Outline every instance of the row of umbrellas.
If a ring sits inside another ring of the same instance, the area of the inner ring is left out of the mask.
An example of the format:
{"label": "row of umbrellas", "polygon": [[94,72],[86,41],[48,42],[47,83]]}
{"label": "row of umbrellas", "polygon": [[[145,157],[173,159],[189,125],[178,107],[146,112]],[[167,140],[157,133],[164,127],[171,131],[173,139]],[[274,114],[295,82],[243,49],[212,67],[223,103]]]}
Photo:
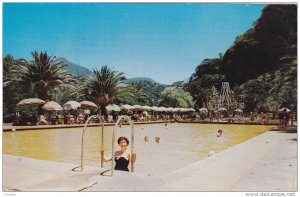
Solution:
{"label": "row of umbrellas", "polygon": [[74,109],[75,110],[79,108],[91,110],[97,110],[98,108],[98,106],[94,103],[90,101],[83,101],[79,103],[75,101],[69,101],[64,104],[63,107],[59,104],[57,102],[51,101],[47,102],[41,99],[37,98],[29,98],[23,100],[16,104],[17,108],[18,109],[22,109],[22,108],[38,106],[43,104],[42,110],[43,109],[49,111],[59,111],[64,109],[65,110],[70,110]]}
{"label": "row of umbrellas", "polygon": [[[43,105],[42,109],[50,111],[70,110],[76,110],[79,108],[93,110],[97,110],[98,106],[94,103],[90,101],[83,101],[79,103],[80,102],[74,101],[69,101],[67,102],[62,106],[56,102],[52,101],[47,102],[41,99],[37,98],[30,98],[20,101],[17,105],[17,109],[21,109],[21,108],[37,106],[43,104]],[[150,111],[169,112],[193,112],[196,110],[192,108],[184,108],[160,107],[154,106],[152,107],[148,106],[134,105],[132,106],[127,104],[123,105],[120,108],[119,106],[114,104],[111,104],[105,107],[109,111],[133,110],[146,110]]]}
{"label": "row of umbrellas", "polygon": [[[44,104],[42,108],[45,110],[52,111],[59,111],[63,109],[66,110],[75,110],[79,108],[85,109],[88,110],[97,110],[98,106],[94,103],[90,101],[83,101],[79,103],[80,102],[74,101],[69,101],[67,102],[62,106],[56,102],[52,101],[47,102],[41,99],[37,98],[30,98],[20,101],[17,105],[17,109],[21,109],[21,108],[37,106],[43,104]],[[120,108],[119,106],[114,104],[111,104],[105,107],[109,111],[133,110],[146,110],[150,111],[167,112],[195,112],[196,110],[192,108],[181,108],[163,107],[151,106],[153,107],[148,106],[134,105],[132,106],[127,104],[123,105]],[[284,109],[287,111],[285,112],[290,112],[291,110],[287,108],[280,108],[277,112],[280,113],[284,111]],[[208,110],[205,108],[200,108],[199,111],[201,112],[208,113]],[[227,109],[222,107],[217,110],[218,111],[227,111]],[[234,111],[242,113],[243,112],[241,109],[237,109]]]}
{"label": "row of umbrellas", "polygon": [[120,109],[125,110],[146,110],[150,111],[167,112],[195,112],[196,110],[192,108],[175,108],[171,107],[165,108],[167,107],[163,107],[151,106],[153,107],[147,106],[136,105],[130,106],[132,105],[125,104],[120,107]]}

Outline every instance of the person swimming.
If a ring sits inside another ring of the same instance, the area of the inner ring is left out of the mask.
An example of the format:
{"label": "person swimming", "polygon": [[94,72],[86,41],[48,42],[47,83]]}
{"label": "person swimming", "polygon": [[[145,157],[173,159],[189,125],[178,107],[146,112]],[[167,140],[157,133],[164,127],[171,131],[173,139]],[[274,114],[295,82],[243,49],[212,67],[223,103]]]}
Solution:
{"label": "person swimming", "polygon": [[155,139],[156,143],[160,143],[160,138],[159,137],[155,137]]}
{"label": "person swimming", "polygon": [[148,136],[145,136],[144,139],[145,142],[148,142]]}
{"label": "person swimming", "polygon": [[218,132],[217,137],[221,137],[223,131],[222,130],[218,130]]}

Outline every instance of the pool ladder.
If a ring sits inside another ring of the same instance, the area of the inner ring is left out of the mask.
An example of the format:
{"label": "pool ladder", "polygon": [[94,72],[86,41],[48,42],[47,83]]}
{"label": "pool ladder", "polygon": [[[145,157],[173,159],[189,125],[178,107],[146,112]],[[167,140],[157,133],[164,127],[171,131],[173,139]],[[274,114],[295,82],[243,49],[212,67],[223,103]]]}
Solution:
{"label": "pool ladder", "polygon": [[[131,172],[134,172],[134,166],[136,155],[135,151],[134,150],[134,126],[133,122],[129,116],[121,115],[123,116],[119,116],[118,120],[116,122],[113,130],[112,139],[112,151],[111,170],[111,175],[112,177],[114,173],[115,147],[115,141],[116,131],[121,121],[124,120],[128,122],[131,126]],[[84,168],[82,167],[84,166],[83,162],[84,156],[84,152],[85,136],[86,128],[91,119],[98,118],[100,122],[101,128],[101,138],[102,136],[101,142],[101,146],[100,150],[101,156],[101,168],[103,168],[104,164],[104,119],[99,115],[93,115],[89,117],[85,123],[84,128],[82,133],[81,148],[81,164],[80,166],[73,169],[73,170],[80,167],[80,171],[82,172]]]}

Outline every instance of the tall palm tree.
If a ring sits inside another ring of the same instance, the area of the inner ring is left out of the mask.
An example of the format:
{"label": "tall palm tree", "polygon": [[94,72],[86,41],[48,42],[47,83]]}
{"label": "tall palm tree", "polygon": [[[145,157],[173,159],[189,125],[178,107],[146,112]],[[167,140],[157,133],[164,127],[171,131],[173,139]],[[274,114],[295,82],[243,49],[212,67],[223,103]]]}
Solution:
{"label": "tall palm tree", "polygon": [[20,81],[27,85],[32,93],[34,95],[41,99],[45,100],[49,99],[49,95],[50,91],[54,91],[55,88],[62,87],[68,87],[75,88],[72,84],[75,80],[72,74],[62,68],[67,65],[65,65],[60,61],[55,61],[55,57],[48,56],[47,52],[43,53],[43,52],[39,53],[35,51],[36,52],[32,52],[33,61],[28,61],[23,59],[18,62],[15,67],[12,71],[16,77],[16,80]]}
{"label": "tall palm tree", "polygon": [[117,94],[118,90],[118,86],[122,80],[126,79],[123,72],[119,72],[111,69],[106,66],[103,66],[100,70],[96,69],[93,70],[94,75],[92,76],[87,76],[85,85],[89,95],[91,95],[94,99],[94,101],[101,105],[101,112],[106,116],[107,114],[107,110],[106,112],[105,106],[114,102],[116,94]]}

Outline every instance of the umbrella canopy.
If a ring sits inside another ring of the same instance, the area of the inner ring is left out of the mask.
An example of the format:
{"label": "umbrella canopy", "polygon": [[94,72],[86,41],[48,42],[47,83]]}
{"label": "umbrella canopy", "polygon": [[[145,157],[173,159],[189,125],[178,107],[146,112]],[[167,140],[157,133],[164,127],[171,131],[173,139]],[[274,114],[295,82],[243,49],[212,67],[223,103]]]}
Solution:
{"label": "umbrella canopy", "polygon": [[63,109],[66,110],[73,110],[71,109],[76,110],[77,109],[82,105],[76,101],[69,101],[67,102],[63,105]]}
{"label": "umbrella canopy", "polygon": [[120,107],[114,104],[111,104],[107,106],[106,105],[106,109],[109,111],[120,111],[121,110]]}
{"label": "umbrella canopy", "polygon": [[144,108],[140,105],[133,105],[133,108],[136,109],[142,109]]}
{"label": "umbrella canopy", "polygon": [[176,107],[178,108],[173,108],[174,113],[175,112],[179,111],[180,108]]}
{"label": "umbrella canopy", "polygon": [[291,110],[285,107],[282,108],[277,111],[277,113],[282,113],[286,108],[286,112],[290,112]]}
{"label": "umbrella canopy", "polygon": [[173,112],[174,107],[173,109],[173,107],[170,107],[166,108],[166,111],[169,112]]}
{"label": "umbrella canopy", "polygon": [[134,109],[134,107],[130,105],[126,104],[124,106],[123,104],[120,108],[123,110],[129,110]]}
{"label": "umbrella canopy", "polygon": [[97,110],[98,108],[98,106],[94,103],[90,101],[84,101],[80,102],[81,106],[79,106],[83,109]]}
{"label": "umbrella canopy", "polygon": [[164,107],[160,107],[159,106],[158,111],[163,112],[161,111],[166,111],[166,108]]}
{"label": "umbrella canopy", "polygon": [[201,112],[208,113],[208,112],[207,108],[200,108],[199,111]]}
{"label": "umbrella canopy", "polygon": [[244,111],[240,109],[237,109],[233,111],[241,113]]}
{"label": "umbrella canopy", "polygon": [[223,107],[221,107],[217,109],[219,110],[217,111],[227,111],[227,109]]}
{"label": "umbrella canopy", "polygon": [[53,101],[50,101],[46,103],[42,108],[43,109],[49,111],[57,111],[62,110],[62,108],[58,103]]}
{"label": "umbrella canopy", "polygon": [[151,110],[155,111],[159,111],[159,108],[157,106],[153,106],[152,105]]}
{"label": "umbrella canopy", "polygon": [[189,110],[186,108],[179,108],[179,111],[182,112],[187,112]]}
{"label": "umbrella canopy", "polygon": [[143,106],[141,107],[145,110],[152,110],[152,108],[151,107],[146,105],[147,106]]}
{"label": "umbrella canopy", "polygon": [[29,98],[27,99],[21,100],[21,101],[17,103],[16,107],[20,109],[21,108],[30,107],[37,106],[41,104],[45,104],[47,102],[43,100],[38,98]]}

